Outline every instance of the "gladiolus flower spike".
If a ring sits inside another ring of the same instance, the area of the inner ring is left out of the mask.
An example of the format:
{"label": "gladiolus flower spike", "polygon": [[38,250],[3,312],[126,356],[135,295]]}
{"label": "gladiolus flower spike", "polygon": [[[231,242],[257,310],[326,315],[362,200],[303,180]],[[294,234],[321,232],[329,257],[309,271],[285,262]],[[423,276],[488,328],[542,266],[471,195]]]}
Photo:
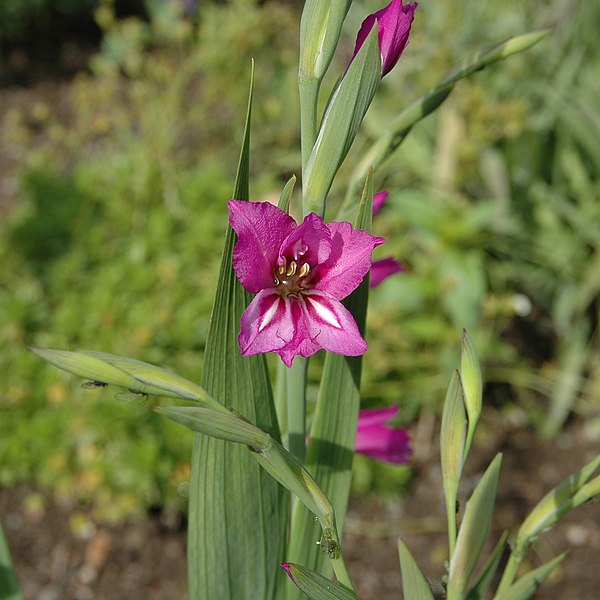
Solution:
{"label": "gladiolus flower spike", "polygon": [[299,226],[292,217],[271,204],[231,200],[229,204],[231,226],[238,236],[233,256],[233,265],[238,279],[244,288],[252,293],[257,294],[241,317],[241,329],[238,342],[243,356],[267,352],[276,352],[289,368],[296,355],[307,357],[322,349],[348,356],[363,355],[367,347],[352,316],[340,301],[356,289],[371,267],[373,249],[383,243],[384,239],[361,230],[355,230],[350,223],[342,222],[325,223],[314,213],[309,214]]}
{"label": "gladiolus flower spike", "polygon": [[382,64],[381,77],[383,77],[393,69],[407,45],[414,14],[418,4],[416,3],[403,5],[401,0],[392,0],[386,7],[368,16],[363,22],[357,36],[353,58],[357,54],[370,32],[376,20],[377,21],[378,35]]}

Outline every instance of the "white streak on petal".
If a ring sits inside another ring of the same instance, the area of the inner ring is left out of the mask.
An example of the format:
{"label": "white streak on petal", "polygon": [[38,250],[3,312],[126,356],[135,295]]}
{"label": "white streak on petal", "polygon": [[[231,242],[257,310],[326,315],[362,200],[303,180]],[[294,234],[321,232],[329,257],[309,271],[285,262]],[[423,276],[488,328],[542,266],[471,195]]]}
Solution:
{"label": "white streak on petal", "polygon": [[268,309],[263,315],[259,325],[258,332],[262,332],[269,324],[273,319],[278,310],[280,299],[279,297],[276,297],[272,304]]}
{"label": "white streak on petal", "polygon": [[324,321],[329,324],[338,329],[342,329],[342,326],[333,311],[319,301],[315,296],[311,296],[310,298],[306,297],[305,298],[314,309],[318,316]]}

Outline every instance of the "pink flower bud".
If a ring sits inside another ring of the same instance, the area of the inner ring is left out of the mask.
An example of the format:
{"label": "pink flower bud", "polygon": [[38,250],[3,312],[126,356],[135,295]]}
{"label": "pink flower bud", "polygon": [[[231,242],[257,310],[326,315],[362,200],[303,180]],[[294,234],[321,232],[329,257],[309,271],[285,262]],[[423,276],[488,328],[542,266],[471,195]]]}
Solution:
{"label": "pink flower bud", "polygon": [[418,5],[418,3],[403,5],[401,0],[392,0],[386,7],[370,15],[364,20],[358,33],[353,58],[357,54],[370,32],[376,20],[377,21],[378,35],[382,65],[381,74],[382,78],[393,69],[407,45],[412,22],[414,17],[414,13]]}

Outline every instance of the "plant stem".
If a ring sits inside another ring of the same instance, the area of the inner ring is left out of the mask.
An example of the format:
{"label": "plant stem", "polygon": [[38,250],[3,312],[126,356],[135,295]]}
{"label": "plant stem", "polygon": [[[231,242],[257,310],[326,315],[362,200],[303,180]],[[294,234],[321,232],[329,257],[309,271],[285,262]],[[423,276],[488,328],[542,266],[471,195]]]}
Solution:
{"label": "plant stem", "polygon": [[496,596],[499,596],[501,593],[506,591],[512,584],[516,576],[519,567],[521,563],[522,552],[520,547],[517,546],[512,549],[509,559],[503,573],[500,583],[496,592]]}
{"label": "plant stem", "polygon": [[282,445],[289,450],[288,439],[288,418],[287,395],[287,368],[283,362],[279,359],[277,367],[276,382],[274,393],[274,399],[281,439]]}
{"label": "plant stem", "polygon": [[290,453],[297,458],[300,463],[304,465],[306,452],[306,380],[308,360],[300,356],[296,356],[291,367],[286,370],[287,403],[288,421],[288,443]]}
{"label": "plant stem", "polygon": [[310,155],[317,136],[317,113],[318,99],[321,81],[312,77],[305,77],[299,76],[301,140],[302,164],[302,172],[304,176]]}

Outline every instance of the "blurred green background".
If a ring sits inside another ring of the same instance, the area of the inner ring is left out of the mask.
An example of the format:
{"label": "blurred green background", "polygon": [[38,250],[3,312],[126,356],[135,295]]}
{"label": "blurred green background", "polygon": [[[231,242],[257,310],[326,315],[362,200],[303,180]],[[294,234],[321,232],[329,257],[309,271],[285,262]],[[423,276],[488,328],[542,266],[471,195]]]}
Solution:
{"label": "blurred green background", "polygon": [[[82,389],[79,382],[42,363],[25,346],[102,350],[150,361],[198,381],[243,124],[251,57],[256,61],[250,192],[256,200],[275,196],[292,173],[300,174],[296,63],[301,2],[241,0],[189,2],[149,0],[145,2],[42,0],[24,3],[9,0],[0,6],[0,45],[3,85],[0,118],[0,369],[0,487],[27,480],[52,489],[59,495],[91,503],[98,517],[113,520],[144,513],[151,506],[184,507],[191,436],[137,404],[120,404],[109,391]],[[529,422],[540,435],[553,436],[569,418],[583,418],[599,429],[600,352],[597,332],[600,283],[600,88],[597,32],[600,4],[562,0],[524,0],[517,4],[488,0],[465,0],[460,4],[421,1],[409,46],[397,68],[385,79],[331,196],[332,208],[343,198],[345,177],[393,116],[429,89],[466,55],[489,43],[534,29],[553,27],[551,35],[537,47],[461,82],[438,112],[417,126],[376,177],[376,187],[390,190],[390,201],[373,223],[375,232],[389,240],[376,256],[395,255],[407,269],[372,292],[363,387],[366,406],[400,403],[404,425],[437,412],[452,368],[458,364],[461,328],[468,328],[482,357],[487,383],[487,401],[508,418]],[[24,47],[44,47],[45,34],[59,40],[61,26],[71,46],[97,44],[77,76],[57,79],[50,88],[28,81],[25,89],[14,72]],[[365,15],[381,7],[377,0],[354,2],[326,87],[330,90],[351,56],[355,33]],[[406,479],[406,471],[360,459],[356,465],[355,489],[391,488]],[[310,369],[315,386],[318,380],[319,357]]]}

